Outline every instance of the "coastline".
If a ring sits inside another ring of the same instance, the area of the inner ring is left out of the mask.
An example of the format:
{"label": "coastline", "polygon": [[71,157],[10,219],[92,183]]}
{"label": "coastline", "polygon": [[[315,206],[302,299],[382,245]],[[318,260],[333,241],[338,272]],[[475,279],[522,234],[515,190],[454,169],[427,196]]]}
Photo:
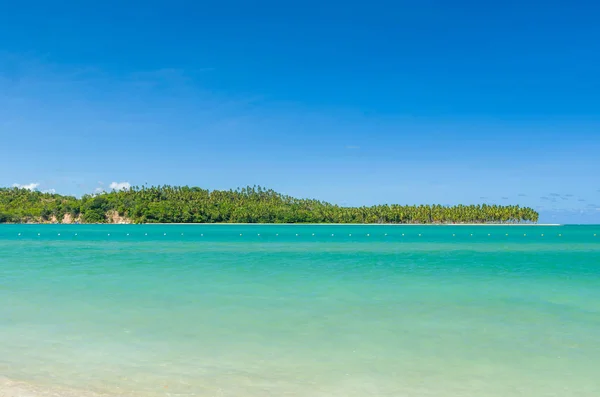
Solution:
{"label": "coastline", "polygon": [[153,187],[136,187],[94,195],[85,195],[80,198],[14,188],[0,188],[0,222],[45,223],[138,223],[147,222],[170,223],[175,221],[186,223],[220,222],[251,223],[338,223],[416,223],[420,224],[439,223],[535,223],[539,221],[539,213],[532,208],[513,204],[458,204],[454,205],[424,204],[415,205],[387,204],[352,206],[342,206],[315,199],[297,198],[259,187],[247,187],[235,190],[211,190],[194,187],[165,185]]}
{"label": "coastline", "polygon": [[43,222],[37,223],[31,222],[29,223],[0,223],[0,225],[131,225],[158,225],[162,226],[169,225],[198,225],[207,226],[212,225],[216,226],[239,225],[249,226],[253,225],[268,226],[393,226],[397,227],[410,226],[463,226],[513,226],[528,227],[532,226],[545,227],[565,226],[565,224],[541,224],[537,223],[533,224],[517,223],[512,224],[494,223],[458,223],[454,224],[444,223],[432,223],[420,224],[408,223],[404,224],[394,223],[176,223],[172,222],[166,223],[51,223]]}

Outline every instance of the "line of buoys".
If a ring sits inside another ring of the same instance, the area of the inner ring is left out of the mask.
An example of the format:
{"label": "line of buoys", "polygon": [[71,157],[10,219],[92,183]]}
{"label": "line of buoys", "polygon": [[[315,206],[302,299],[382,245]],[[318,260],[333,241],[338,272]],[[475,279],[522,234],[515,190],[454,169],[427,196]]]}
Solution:
{"label": "line of buoys", "polygon": [[[23,232],[19,232],[16,236],[24,236]],[[368,233],[364,235],[369,238],[372,234]],[[560,233],[556,235],[561,238],[564,234]],[[350,232],[347,236],[351,237],[354,235]],[[423,235],[422,233],[418,233],[417,236],[422,237]],[[453,232],[452,237],[456,237],[458,235]],[[468,235],[471,237],[475,236],[472,232]],[[594,233],[592,237],[597,237],[598,233]],[[523,233],[523,237],[527,237],[527,233]],[[541,233],[540,236],[545,237],[545,233]],[[126,236],[131,236],[131,233],[126,233]],[[257,233],[257,236],[262,236],[262,233]],[[403,232],[401,235],[403,237],[407,235]],[[301,235],[298,233],[294,235],[298,237]],[[311,236],[316,236],[316,234],[312,232]],[[386,232],[383,236],[390,236]],[[37,233],[37,236],[41,236],[41,233]],[[61,236],[61,233],[57,233],[57,236]],[[74,236],[78,236],[78,233],[74,233]],[[111,233],[107,233],[107,236],[111,236]],[[144,233],[144,236],[148,236],[148,233]],[[163,236],[167,236],[167,233],[163,233]],[[486,236],[492,236],[489,232]],[[335,236],[335,234],[331,234],[331,238]],[[279,236],[279,233],[276,233],[275,236]],[[509,236],[509,233],[506,233],[505,236]],[[203,233],[199,236],[204,237]],[[242,232],[238,235],[243,236]],[[184,236],[184,233],[181,233],[181,236]]]}

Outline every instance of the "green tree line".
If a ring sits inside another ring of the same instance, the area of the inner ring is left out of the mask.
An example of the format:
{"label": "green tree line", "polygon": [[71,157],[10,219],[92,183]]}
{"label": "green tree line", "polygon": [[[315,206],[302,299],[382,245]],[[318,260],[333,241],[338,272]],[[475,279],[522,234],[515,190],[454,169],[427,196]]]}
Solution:
{"label": "green tree line", "polygon": [[293,198],[259,186],[225,191],[215,190],[211,191],[195,187],[160,186],[154,187],[141,186],[128,189],[84,196],[80,198],[17,188],[0,188],[0,223],[55,222],[68,221],[86,223],[111,223],[111,215],[117,214],[133,223],[394,223],[417,224],[442,223],[507,223],[538,222],[538,213],[531,208],[514,205],[459,205],[453,206],[431,205],[384,205],[353,207],[340,206],[317,200]]}

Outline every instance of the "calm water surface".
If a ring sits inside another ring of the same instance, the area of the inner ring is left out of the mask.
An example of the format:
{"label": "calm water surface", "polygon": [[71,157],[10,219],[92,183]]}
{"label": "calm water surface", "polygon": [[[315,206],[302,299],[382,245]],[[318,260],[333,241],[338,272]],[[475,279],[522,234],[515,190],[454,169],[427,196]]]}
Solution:
{"label": "calm water surface", "polygon": [[600,396],[600,226],[519,227],[487,226],[333,226],[147,225],[0,225],[0,396],[250,396],[347,396],[447,396],[451,397],[560,396]]}

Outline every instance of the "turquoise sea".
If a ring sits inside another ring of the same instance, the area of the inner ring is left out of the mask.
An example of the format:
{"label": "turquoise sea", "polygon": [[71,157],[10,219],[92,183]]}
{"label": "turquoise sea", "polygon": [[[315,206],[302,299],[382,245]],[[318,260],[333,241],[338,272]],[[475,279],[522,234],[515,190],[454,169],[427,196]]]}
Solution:
{"label": "turquoise sea", "polygon": [[197,396],[296,397],[431,396],[454,397],[559,396],[600,397],[600,226],[450,226],[276,225],[0,225],[0,396]]}

